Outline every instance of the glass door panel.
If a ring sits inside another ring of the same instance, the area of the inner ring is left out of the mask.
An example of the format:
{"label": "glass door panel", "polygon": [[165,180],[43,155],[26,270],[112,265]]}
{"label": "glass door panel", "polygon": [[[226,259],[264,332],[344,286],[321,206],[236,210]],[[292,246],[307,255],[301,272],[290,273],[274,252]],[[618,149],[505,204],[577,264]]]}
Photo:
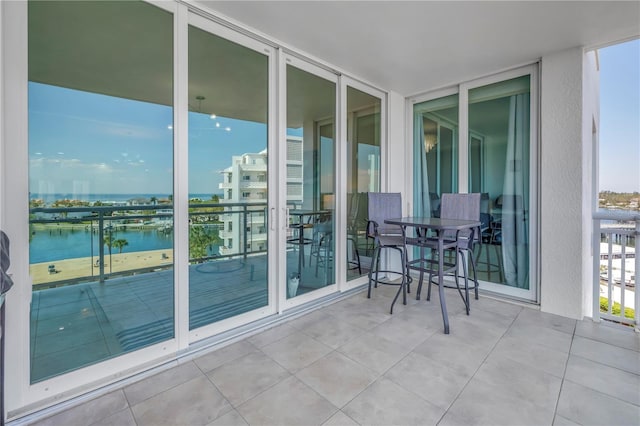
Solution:
{"label": "glass door panel", "polygon": [[335,248],[334,233],[336,143],[335,137],[336,83],[288,64],[286,70],[286,128],[286,197],[288,216],[286,243],[287,298],[292,298],[334,284],[335,276],[334,254]]}
{"label": "glass door panel", "polygon": [[479,278],[489,282],[525,290],[530,290],[529,274],[530,226],[529,222],[530,200],[530,75],[525,76],[469,90],[469,166],[470,188],[483,193],[482,218],[484,224],[483,239],[484,244],[479,247],[478,260]]}
{"label": "glass door panel", "polygon": [[268,174],[267,148],[268,140],[268,95],[269,59],[266,55],[190,25],[189,30],[189,199],[189,328],[193,329],[264,307],[268,304],[267,270],[269,265],[267,232]]}
{"label": "glass door panel", "polygon": [[367,219],[367,192],[380,192],[381,107],[382,103],[381,99],[351,87],[347,85],[347,217],[347,280],[351,280],[367,274],[373,249],[372,242],[366,237]]}
{"label": "glass door panel", "polygon": [[439,217],[440,205],[440,198],[443,193],[452,193],[457,191],[458,167],[458,95],[454,94],[414,105],[414,211],[415,215]]}
{"label": "glass door panel", "polygon": [[30,362],[32,383],[174,338],[173,212],[173,14],[143,2],[28,2],[29,113],[30,269],[33,285],[30,324]]}

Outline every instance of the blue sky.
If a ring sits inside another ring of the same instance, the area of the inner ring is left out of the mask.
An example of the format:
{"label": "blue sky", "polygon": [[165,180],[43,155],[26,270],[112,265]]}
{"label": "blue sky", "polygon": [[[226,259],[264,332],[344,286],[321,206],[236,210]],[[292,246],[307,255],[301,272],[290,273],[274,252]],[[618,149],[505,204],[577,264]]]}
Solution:
{"label": "blue sky", "polygon": [[600,100],[601,104],[600,115],[600,190],[609,190],[617,192],[640,192],[640,39],[615,45],[599,50],[600,76]]}
{"label": "blue sky", "polygon": [[[171,194],[173,183],[173,133],[171,129],[173,113],[170,107],[67,89],[36,83],[29,83],[29,131],[30,191],[32,195],[58,193],[77,195],[90,194]],[[189,148],[189,193],[219,193],[218,185],[222,180],[221,170],[231,165],[231,156],[266,149],[267,125],[220,117],[212,118],[207,114],[190,113]]]}

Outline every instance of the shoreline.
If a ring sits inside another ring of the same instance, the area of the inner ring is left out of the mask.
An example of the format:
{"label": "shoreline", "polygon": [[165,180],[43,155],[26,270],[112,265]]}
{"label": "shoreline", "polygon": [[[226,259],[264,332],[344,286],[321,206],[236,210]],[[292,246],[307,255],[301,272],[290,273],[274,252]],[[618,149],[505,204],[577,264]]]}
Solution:
{"label": "shoreline", "polygon": [[[31,264],[29,269],[33,285],[93,276],[97,278],[99,275],[99,267],[95,263],[99,256],[60,260]],[[173,265],[173,249],[147,250],[146,251],[126,252],[109,255],[105,253],[105,262],[104,269],[105,273],[114,272],[119,272],[138,269],[160,267],[164,267]],[[53,272],[49,271],[50,265],[53,265]]]}

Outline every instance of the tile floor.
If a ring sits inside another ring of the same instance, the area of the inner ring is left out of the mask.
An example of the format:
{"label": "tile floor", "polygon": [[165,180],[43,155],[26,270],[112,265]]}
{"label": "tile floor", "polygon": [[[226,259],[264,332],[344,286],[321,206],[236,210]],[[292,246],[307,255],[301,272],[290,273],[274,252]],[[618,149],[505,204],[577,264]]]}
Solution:
{"label": "tile floor", "polygon": [[407,306],[397,305],[392,316],[388,310],[395,287],[379,287],[369,300],[363,292],[196,358],[181,362],[178,366],[34,423],[38,425],[427,425],[589,425],[640,425],[640,336],[630,330],[588,321],[576,321],[484,297],[472,303],[471,315],[467,317],[456,293],[446,290],[450,313],[451,335],[444,335],[437,295],[430,301],[409,299]]}

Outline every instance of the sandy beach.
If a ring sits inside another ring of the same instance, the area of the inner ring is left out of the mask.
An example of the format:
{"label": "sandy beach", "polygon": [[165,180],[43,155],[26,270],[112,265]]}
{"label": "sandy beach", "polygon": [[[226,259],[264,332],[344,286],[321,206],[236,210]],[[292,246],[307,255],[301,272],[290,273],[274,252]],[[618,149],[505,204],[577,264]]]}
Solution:
{"label": "sandy beach", "polygon": [[[34,284],[41,284],[56,281],[61,281],[75,278],[91,276],[99,276],[100,267],[95,265],[99,257],[95,256],[93,258],[89,257],[62,260],[33,264],[30,267],[30,273]],[[170,248],[165,250],[157,250],[119,253],[114,253],[110,256],[105,252],[105,263],[104,270],[107,275],[110,271],[114,272],[173,265],[173,252]],[[55,272],[49,272],[49,265],[54,265]]]}

